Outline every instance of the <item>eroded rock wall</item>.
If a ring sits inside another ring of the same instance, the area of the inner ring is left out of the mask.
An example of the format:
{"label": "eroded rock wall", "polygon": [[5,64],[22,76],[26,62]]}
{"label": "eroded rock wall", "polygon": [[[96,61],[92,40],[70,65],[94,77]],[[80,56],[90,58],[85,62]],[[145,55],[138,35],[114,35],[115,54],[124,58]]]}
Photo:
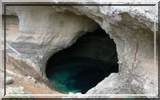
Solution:
{"label": "eroded rock wall", "polygon": [[[19,31],[18,36],[17,36],[15,41],[10,44],[12,46],[20,53],[22,57],[32,60],[38,67],[40,67],[42,72],[43,72],[45,68],[45,64],[48,58],[49,57],[54,53],[69,46],[76,41],[77,38],[85,33],[85,32],[90,31],[94,31],[98,26],[94,21],[86,17],[87,16],[76,15],[71,12],[57,12],[51,7],[18,7],[15,9],[19,20]],[[36,68],[35,68],[35,69],[39,70]]]}
{"label": "eroded rock wall", "polygon": [[[112,94],[110,93],[119,94],[156,94],[157,92],[157,74],[157,66],[155,66],[154,57],[154,22],[156,22],[157,15],[151,11],[156,7],[143,7],[137,8],[129,7],[97,6],[74,6],[68,7],[64,7],[15,7],[13,8],[15,12],[19,19],[19,34],[15,41],[10,43],[11,46],[16,49],[21,55],[17,56],[20,58],[27,59],[31,62],[30,66],[35,65],[34,68],[42,74],[45,68],[45,64],[49,56],[53,55],[52,54],[73,44],[79,36],[83,35],[87,31],[91,31],[95,30],[98,23],[106,32],[106,34],[109,34],[116,44],[118,56],[120,70],[118,74],[113,74],[108,77],[101,82],[94,88],[88,91],[88,94]],[[45,75],[42,76],[45,78]]]}

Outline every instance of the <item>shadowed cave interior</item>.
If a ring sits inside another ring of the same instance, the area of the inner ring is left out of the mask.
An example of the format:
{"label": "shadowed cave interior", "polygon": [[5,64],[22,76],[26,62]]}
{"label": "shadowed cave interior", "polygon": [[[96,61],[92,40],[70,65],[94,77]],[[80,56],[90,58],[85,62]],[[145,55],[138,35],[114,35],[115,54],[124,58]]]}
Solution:
{"label": "shadowed cave interior", "polygon": [[52,85],[54,89],[62,93],[67,93],[71,92],[73,93],[80,92],[84,94],[85,93],[90,89],[97,85],[97,84],[112,73],[114,72],[118,73],[118,61],[116,49],[116,46],[114,42],[105,31],[100,28],[97,29],[97,30],[93,32],[89,32],[82,36],[71,46],[65,49],[64,49],[53,55],[48,59],[46,66],[46,74],[49,81]]}

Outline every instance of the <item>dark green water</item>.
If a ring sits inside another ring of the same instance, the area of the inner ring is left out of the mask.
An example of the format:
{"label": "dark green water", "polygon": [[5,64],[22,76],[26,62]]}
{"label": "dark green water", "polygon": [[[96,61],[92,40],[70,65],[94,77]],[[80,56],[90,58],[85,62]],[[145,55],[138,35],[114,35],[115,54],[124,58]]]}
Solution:
{"label": "dark green water", "polygon": [[89,33],[83,36],[77,40],[77,42],[70,47],[59,52],[54,55],[48,60],[46,70],[46,74],[50,82],[56,90],[63,93],[74,92],[78,92],[85,93],[90,89],[95,86],[112,72],[118,72],[118,69],[116,47],[113,41],[106,34],[103,30],[97,30],[93,33]]}
{"label": "dark green water", "polygon": [[109,75],[112,70],[115,70],[111,68],[113,67],[105,67],[108,66],[115,66],[107,64],[102,61],[97,60],[89,58],[79,57],[73,57],[69,58],[63,59],[62,60],[63,63],[58,63],[55,67],[51,68],[46,72],[49,74],[47,74],[50,81],[58,91],[65,93],[72,92],[79,92],[84,93],[88,90],[93,87],[99,82],[105,78],[105,77]]}

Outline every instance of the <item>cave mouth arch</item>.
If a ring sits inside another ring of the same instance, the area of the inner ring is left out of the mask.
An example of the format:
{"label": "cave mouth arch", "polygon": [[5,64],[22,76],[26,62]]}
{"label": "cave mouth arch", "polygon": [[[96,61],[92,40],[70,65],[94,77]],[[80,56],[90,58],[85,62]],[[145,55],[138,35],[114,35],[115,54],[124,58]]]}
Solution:
{"label": "cave mouth arch", "polygon": [[118,64],[118,59],[116,49],[116,45],[113,40],[113,39],[110,38],[108,34],[106,34],[104,30],[100,28],[99,28],[93,32],[88,32],[84,35],[77,39],[77,41],[71,46],[58,52],[50,57],[47,62],[46,65],[46,70],[45,70],[47,78],[56,91],[58,91],[62,93],[67,93],[71,92],[73,93],[80,92],[83,94],[87,92],[87,91],[95,86],[106,77],[108,77],[112,72],[116,73],[119,71]]}

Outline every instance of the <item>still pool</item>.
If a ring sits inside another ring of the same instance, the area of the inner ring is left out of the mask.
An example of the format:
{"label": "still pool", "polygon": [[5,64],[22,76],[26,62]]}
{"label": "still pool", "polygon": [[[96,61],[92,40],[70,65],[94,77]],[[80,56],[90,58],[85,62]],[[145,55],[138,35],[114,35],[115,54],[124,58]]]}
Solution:
{"label": "still pool", "polygon": [[77,92],[86,93],[87,91],[95,86],[112,72],[118,72],[118,66],[117,61],[118,63],[116,48],[116,46],[114,42],[105,32],[105,31],[100,28],[93,32],[86,33],[86,34],[77,39],[77,40],[73,45],[58,52],[52,55],[48,60],[46,66],[46,74],[48,79],[54,88],[55,89],[60,92],[65,93],[73,92],[75,93]]}
{"label": "still pool", "polygon": [[61,92],[64,93],[74,92],[75,93],[77,92],[86,93],[88,90],[96,85],[111,73],[116,68],[115,65],[108,64],[102,61],[93,59],[92,58],[76,57],[70,57],[72,58],[62,59],[61,60],[61,61],[56,63],[56,66],[53,67],[46,71],[47,75],[47,76],[49,80],[53,85],[56,90]]}

